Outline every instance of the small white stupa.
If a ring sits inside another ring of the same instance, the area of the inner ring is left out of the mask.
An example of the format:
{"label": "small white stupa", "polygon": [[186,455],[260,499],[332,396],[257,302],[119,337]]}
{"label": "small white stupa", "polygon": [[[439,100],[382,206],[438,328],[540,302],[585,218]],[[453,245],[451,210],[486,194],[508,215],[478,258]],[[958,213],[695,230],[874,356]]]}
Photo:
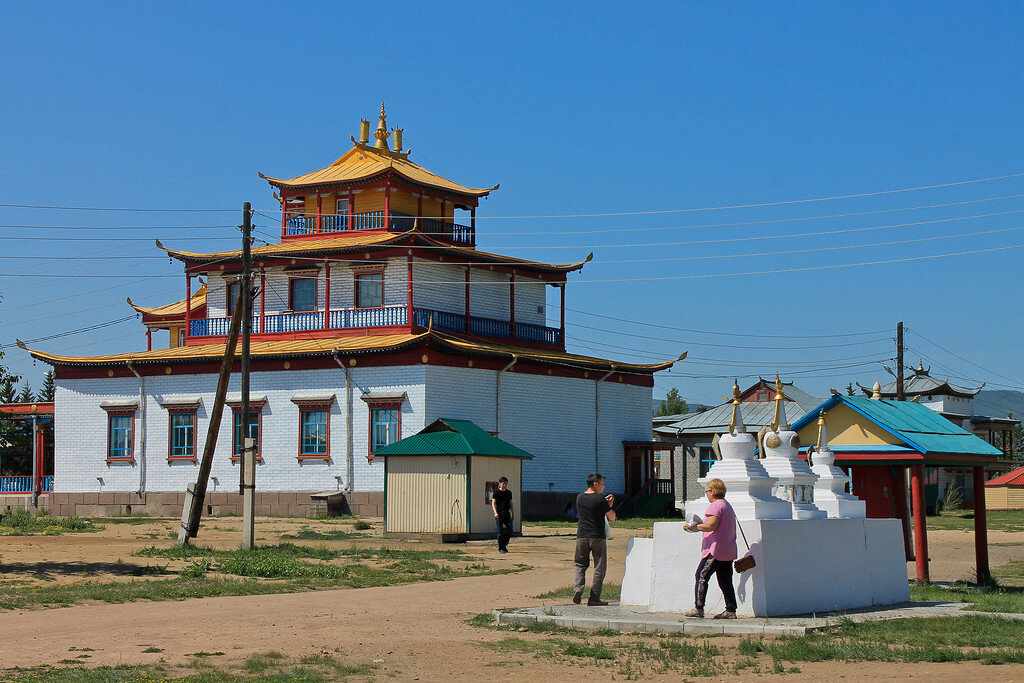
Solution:
{"label": "small white stupa", "polygon": [[825,413],[821,410],[818,421],[819,430],[817,447],[808,448],[808,459],[814,461],[811,470],[819,477],[814,486],[814,502],[817,507],[825,511],[830,518],[845,518],[862,519],[866,517],[866,505],[864,501],[845,491],[845,486],[851,480],[842,470],[834,465],[835,455],[829,450],[825,424]]}
{"label": "small white stupa", "polygon": [[[727,490],[727,499],[739,520],[774,519],[793,519],[792,505],[787,501],[773,496],[771,489],[774,482],[756,457],[756,440],[753,434],[747,433],[740,410],[740,390],[737,383],[733,384],[733,409],[729,432],[721,437],[718,444],[721,459],[713,463],[706,476],[698,480],[702,485],[714,478],[719,478],[725,483]],[[706,497],[702,496],[685,503],[685,514],[687,518],[695,514],[702,517],[709,503]]]}
{"label": "small white stupa", "polygon": [[800,441],[796,432],[790,430],[785,413],[783,386],[777,373],[776,378],[775,414],[770,430],[764,436],[761,445],[761,450],[764,455],[763,466],[768,475],[777,480],[772,490],[773,495],[792,503],[792,519],[804,520],[828,517],[827,513],[814,505],[814,487],[818,477],[798,455]]}

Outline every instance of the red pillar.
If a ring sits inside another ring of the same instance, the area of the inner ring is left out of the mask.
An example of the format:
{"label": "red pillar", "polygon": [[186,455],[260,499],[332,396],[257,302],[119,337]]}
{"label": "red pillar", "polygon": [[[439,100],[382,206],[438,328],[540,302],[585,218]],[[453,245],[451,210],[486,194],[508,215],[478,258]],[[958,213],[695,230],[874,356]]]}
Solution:
{"label": "red pillar", "polygon": [[261,282],[260,285],[260,334],[265,333],[265,293],[266,289],[265,274],[265,270],[261,264],[260,273]]}
{"label": "red pillar", "polygon": [[987,520],[985,500],[985,475],[983,466],[974,466],[973,472],[974,524],[977,580],[979,584],[987,583],[991,578],[989,566],[987,535]]}
{"label": "red pillar", "polygon": [[282,190],[281,197],[282,216],[281,221],[281,235],[282,239],[285,237],[287,229],[287,198]]}
{"label": "red pillar", "polygon": [[513,270],[509,278],[510,286],[510,335],[512,339],[516,339],[515,318],[515,289],[514,285],[515,281],[515,271]]}
{"label": "red pillar", "polygon": [[349,192],[348,213],[348,229],[351,230],[355,229],[354,222],[355,213],[354,209],[355,197],[355,193],[351,191]]}
{"label": "red pillar", "polygon": [[152,351],[152,337],[151,332],[152,332],[151,328],[147,327],[146,331],[147,343],[147,351]]}
{"label": "red pillar", "polygon": [[923,464],[912,464],[911,469],[911,482],[914,525],[914,532],[917,578],[919,582],[927,583],[930,581],[929,572],[926,523],[925,512],[925,500],[923,468]]}
{"label": "red pillar", "polygon": [[391,225],[390,220],[390,180],[385,181],[384,196],[384,224],[385,230],[390,230]]}
{"label": "red pillar", "polygon": [[191,307],[191,276],[186,270],[186,287],[185,310],[185,341],[186,345],[190,335]]}
{"label": "red pillar", "polygon": [[475,212],[476,208],[474,205],[471,209],[471,217],[470,234],[471,244],[475,245]]}
{"label": "red pillar", "polygon": [[413,322],[413,258],[411,254],[407,256],[407,325],[412,326]]}
{"label": "red pillar", "polygon": [[465,269],[465,331],[468,335],[471,330],[471,324],[470,320],[471,316],[470,301],[470,288],[471,278],[470,269],[467,265]]}
{"label": "red pillar", "polygon": [[322,196],[320,192],[317,193],[316,213],[314,231],[316,233],[321,233],[322,202]]}
{"label": "red pillar", "polygon": [[45,459],[44,455],[45,451],[45,432],[42,424],[36,422],[34,425],[34,435],[36,446],[36,479],[34,483],[36,493],[42,493],[42,481],[45,475],[44,468]]}
{"label": "red pillar", "polygon": [[560,289],[561,290],[560,297],[561,301],[560,306],[560,330],[561,342],[564,348],[565,342],[565,305],[566,283],[562,282]]}
{"label": "red pillar", "polygon": [[329,329],[330,325],[329,321],[330,311],[330,264],[329,260],[325,260],[325,291],[324,314],[324,329]]}

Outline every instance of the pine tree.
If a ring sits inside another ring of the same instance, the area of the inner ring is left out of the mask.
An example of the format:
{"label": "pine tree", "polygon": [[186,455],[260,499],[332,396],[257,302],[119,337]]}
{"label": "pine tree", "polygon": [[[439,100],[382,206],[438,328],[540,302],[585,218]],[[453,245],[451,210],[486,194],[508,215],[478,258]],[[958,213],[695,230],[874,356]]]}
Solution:
{"label": "pine tree", "polygon": [[55,389],[54,380],[54,374],[52,369],[45,373],[43,385],[37,396],[37,400],[43,402],[49,402],[54,400]]}
{"label": "pine tree", "polygon": [[26,380],[16,398],[16,402],[21,403],[30,403],[34,402],[35,398],[30,385],[28,381]]}
{"label": "pine tree", "polygon": [[848,396],[854,396],[855,394],[853,387],[853,383],[851,382],[847,385],[846,391]]}

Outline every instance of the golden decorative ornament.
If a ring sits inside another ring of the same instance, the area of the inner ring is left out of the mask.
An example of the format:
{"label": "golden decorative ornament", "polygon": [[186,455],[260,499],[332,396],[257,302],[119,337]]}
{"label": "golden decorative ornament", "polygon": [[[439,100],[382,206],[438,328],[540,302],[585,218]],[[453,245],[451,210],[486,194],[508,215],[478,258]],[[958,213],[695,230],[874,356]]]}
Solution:
{"label": "golden decorative ornament", "polygon": [[296,264],[296,260],[295,259],[291,259],[291,261],[290,261],[292,265],[294,265]]}
{"label": "golden decorative ornament", "polygon": [[549,368],[547,371],[547,374],[552,375],[553,373],[552,369]]}
{"label": "golden decorative ornament", "polygon": [[284,361],[283,366],[286,370],[290,368],[292,366],[291,365],[290,361]]}
{"label": "golden decorative ornament", "polygon": [[[222,263],[219,267],[220,270],[225,270],[225,265],[223,264]],[[294,264],[294,261],[293,262]]]}
{"label": "golden decorative ornament", "polygon": [[349,361],[349,365],[354,367],[357,363],[357,361],[355,358],[351,358]]}
{"label": "golden decorative ornament", "polygon": [[468,367],[473,367],[474,363],[473,360],[469,360],[468,363]]}
{"label": "golden decorative ornament", "polygon": [[766,436],[764,442],[766,447],[773,449],[778,448],[781,444],[781,440],[777,434],[771,433]]}
{"label": "golden decorative ornament", "polygon": [[429,358],[427,354],[423,354],[421,358],[421,360],[423,363],[427,363],[429,360]]}
{"label": "golden decorative ornament", "polygon": [[799,449],[798,448],[800,447],[801,443],[800,439],[798,435],[794,435],[790,443],[791,447]]}
{"label": "golden decorative ornament", "polygon": [[114,372],[112,369],[109,369],[107,373],[108,377],[113,377],[115,373]]}
{"label": "golden decorative ornament", "polygon": [[32,412],[36,412],[38,409],[38,405],[34,403],[31,406],[31,410]]}
{"label": "golden decorative ornament", "polygon": [[584,377],[587,378],[589,378],[589,371],[585,371],[584,373]]}
{"label": "golden decorative ornament", "polygon": [[170,375],[168,374],[172,374],[172,369],[170,366],[166,366],[168,367],[165,367],[165,374]]}

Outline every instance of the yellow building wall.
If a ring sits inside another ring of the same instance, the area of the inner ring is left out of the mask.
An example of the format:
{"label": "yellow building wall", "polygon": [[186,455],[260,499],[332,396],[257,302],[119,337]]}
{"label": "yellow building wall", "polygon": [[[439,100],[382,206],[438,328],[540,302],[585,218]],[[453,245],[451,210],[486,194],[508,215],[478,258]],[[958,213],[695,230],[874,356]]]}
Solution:
{"label": "yellow building wall", "polygon": [[[837,405],[825,414],[827,436],[830,444],[841,445],[905,445],[901,440],[882,429],[846,405]],[[818,420],[814,420],[798,433],[802,445],[816,445],[818,436]]]}
{"label": "yellow building wall", "polygon": [[466,506],[466,491],[467,465],[465,456],[440,457],[436,456],[397,456],[388,458],[387,466],[385,530],[390,533],[467,533]]}
{"label": "yellow building wall", "polygon": [[[355,199],[355,213],[378,211],[384,211],[384,191],[373,188],[363,190],[354,195]],[[419,215],[418,198],[411,193],[391,189],[390,206],[392,211],[403,213],[413,216]],[[322,197],[321,215],[334,215],[336,210],[336,202],[338,198],[348,198],[346,193]],[[428,217],[441,217],[441,204],[431,198],[424,198],[422,215]],[[317,212],[316,194],[305,196],[304,210],[306,216],[315,216]],[[449,220],[454,220],[454,206],[453,202],[447,202],[445,214]]]}
{"label": "yellow building wall", "polygon": [[472,460],[470,468],[470,515],[471,533],[497,533],[492,505],[486,498],[488,481],[496,484],[498,479],[504,475],[509,481],[509,489],[513,495],[513,532],[521,532],[521,461],[516,458],[492,458],[476,456]]}
{"label": "yellow building wall", "polygon": [[179,332],[181,328],[173,326],[169,328],[169,348],[174,348],[179,346]]}
{"label": "yellow building wall", "polygon": [[987,487],[985,489],[985,507],[989,510],[1018,509],[1024,509],[1024,488],[1019,487],[997,486]]}

